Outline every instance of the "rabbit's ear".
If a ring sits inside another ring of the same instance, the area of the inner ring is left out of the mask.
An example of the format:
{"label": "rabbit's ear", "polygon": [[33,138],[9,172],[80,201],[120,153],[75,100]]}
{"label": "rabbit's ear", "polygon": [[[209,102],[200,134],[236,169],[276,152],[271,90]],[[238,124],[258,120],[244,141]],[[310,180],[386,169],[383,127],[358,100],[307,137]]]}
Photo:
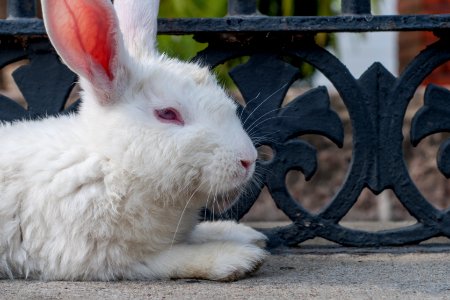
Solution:
{"label": "rabbit's ear", "polygon": [[119,20],[120,28],[124,38],[125,46],[129,52],[130,55],[138,61],[140,61],[157,53],[156,46],[157,23],[157,19],[159,8],[159,0],[114,0],[114,6]]}
{"label": "rabbit's ear", "polygon": [[120,54],[123,48],[123,42],[119,31],[118,20],[110,0],[43,0],[42,3],[45,26],[50,40],[60,56],[70,69],[88,81],[103,97],[98,98],[103,105],[111,101],[107,91],[112,89],[117,75],[121,59]]}

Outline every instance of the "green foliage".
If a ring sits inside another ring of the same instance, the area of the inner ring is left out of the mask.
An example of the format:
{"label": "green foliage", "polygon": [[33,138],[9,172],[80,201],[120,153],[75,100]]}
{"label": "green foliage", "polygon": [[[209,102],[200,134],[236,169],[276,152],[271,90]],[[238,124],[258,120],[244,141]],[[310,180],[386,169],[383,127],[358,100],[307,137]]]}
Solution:
{"label": "green foliage", "polygon": [[[217,17],[221,17],[225,15],[227,11],[227,0],[160,0],[160,7],[159,16],[166,18],[179,18],[183,17],[188,18]],[[157,37],[160,50],[171,56],[177,57],[185,60],[193,57],[198,52],[206,47],[206,44],[201,44],[193,40],[192,36],[166,36],[161,35]]]}
{"label": "green foliage", "polygon": [[[193,17],[197,18],[208,17],[223,17],[227,12],[227,0],[161,0],[160,7],[159,16],[167,18],[177,18],[184,17],[189,18]],[[299,15],[333,15],[337,13],[334,9],[337,0],[296,1],[297,0],[259,0],[259,8],[263,14],[288,16]],[[193,40],[191,36],[159,36],[158,39],[160,49],[169,55],[185,59],[191,58],[199,51],[205,48],[206,44],[201,44]],[[332,41],[327,34],[319,34],[315,40],[321,45],[327,45]]]}
{"label": "green foliage", "polygon": [[[272,16],[282,15],[283,16],[313,16],[317,15],[322,16],[329,16],[338,14],[340,7],[340,0],[307,0],[303,1],[297,0],[258,0],[258,7],[261,13]],[[160,0],[160,7],[159,16],[166,18],[182,18],[222,17],[226,15],[227,11],[227,0]],[[186,60],[190,59],[207,46],[206,44],[198,43],[190,36],[177,36],[159,35],[158,40],[160,50],[170,56],[177,57]],[[322,46],[335,46],[334,35],[326,33],[318,33],[315,37],[316,43]],[[226,84],[230,83],[226,75],[230,69],[237,61],[227,63],[216,69],[220,78],[224,79]],[[305,79],[310,76],[315,72],[311,65],[304,64],[299,67]],[[383,0],[372,0],[375,11],[377,7],[376,3]]]}
{"label": "green foliage", "polygon": [[160,2],[160,8],[159,15],[162,17],[172,18],[181,17],[185,17],[189,18],[193,17],[197,18],[206,17],[221,17],[225,15],[227,11],[227,0],[162,0]]}

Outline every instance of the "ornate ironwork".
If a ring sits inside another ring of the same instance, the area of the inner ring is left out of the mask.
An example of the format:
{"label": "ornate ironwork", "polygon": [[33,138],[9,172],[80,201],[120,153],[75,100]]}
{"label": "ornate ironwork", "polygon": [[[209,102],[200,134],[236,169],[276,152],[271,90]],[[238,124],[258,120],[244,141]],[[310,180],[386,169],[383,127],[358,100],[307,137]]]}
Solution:
{"label": "ornate ironwork", "polygon": [[[217,19],[164,19],[159,21],[159,33],[182,34],[194,34],[197,40],[208,43],[208,47],[195,57],[214,67],[236,57],[249,56],[249,61],[231,70],[230,75],[240,90],[247,105],[238,109],[245,128],[255,140],[256,146],[265,145],[273,148],[274,156],[270,161],[258,161],[257,172],[263,176],[249,187],[249,192],[239,199],[226,211],[218,216],[206,211],[207,218],[240,219],[249,211],[263,187],[267,186],[276,204],[293,222],[288,226],[267,230],[270,247],[295,245],[317,236],[343,245],[358,246],[380,246],[414,244],[436,236],[450,236],[450,210],[438,210],[423,196],[411,179],[404,159],[402,130],[406,109],[418,87],[427,75],[450,58],[450,41],[447,32],[450,28],[450,15],[394,16],[370,16],[370,1],[343,1],[342,8],[346,15],[331,17],[267,17],[257,13],[256,1],[229,0],[229,16]],[[63,106],[76,78],[59,61],[46,40],[42,21],[35,19],[24,19],[19,6],[14,6],[14,15],[20,19],[0,21],[0,67],[28,58],[30,63],[16,70],[12,75],[28,104],[27,110],[4,96],[0,96],[0,119],[9,121],[22,118],[38,118],[67,111]],[[289,194],[284,180],[289,170],[300,170],[308,180],[315,172],[317,167],[316,149],[300,137],[306,134],[324,135],[338,146],[342,146],[344,138],[343,124],[336,112],[331,109],[329,96],[325,87],[317,87],[299,96],[287,105],[282,106],[283,99],[292,83],[299,78],[298,62],[307,62],[324,74],[338,91],[348,111],[351,121],[353,146],[352,159],[346,178],[340,189],[327,206],[315,214],[307,210]],[[439,40],[419,53],[399,77],[395,77],[379,63],[375,63],[358,79],[354,78],[347,68],[332,54],[315,43],[314,34],[318,32],[335,32],[346,31],[382,31],[431,30],[440,36]],[[342,227],[339,223],[356,202],[365,187],[377,194],[387,189],[392,190],[406,209],[417,221],[415,225],[379,232],[369,232]],[[414,118],[411,128],[411,143],[415,146],[425,137],[437,132],[450,131],[450,90],[430,84],[426,92],[424,105]],[[438,156],[438,168],[445,176],[450,177],[450,139],[442,144]]]}

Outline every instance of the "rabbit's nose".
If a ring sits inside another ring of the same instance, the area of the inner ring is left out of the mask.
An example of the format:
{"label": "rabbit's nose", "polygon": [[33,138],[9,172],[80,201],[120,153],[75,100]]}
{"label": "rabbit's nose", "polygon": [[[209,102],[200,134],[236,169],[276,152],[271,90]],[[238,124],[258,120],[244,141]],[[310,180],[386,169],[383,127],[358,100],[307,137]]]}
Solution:
{"label": "rabbit's nose", "polygon": [[240,162],[243,168],[247,170],[249,170],[253,164],[254,162],[255,161],[245,160],[240,160]]}

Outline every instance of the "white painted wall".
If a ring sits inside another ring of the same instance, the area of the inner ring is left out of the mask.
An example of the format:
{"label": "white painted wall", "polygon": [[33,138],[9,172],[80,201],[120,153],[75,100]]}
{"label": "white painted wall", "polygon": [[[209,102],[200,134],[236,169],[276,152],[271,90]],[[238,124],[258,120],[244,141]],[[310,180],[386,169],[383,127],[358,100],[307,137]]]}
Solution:
{"label": "white painted wall", "polygon": [[[337,33],[337,50],[335,54],[347,67],[356,78],[359,78],[374,62],[379,61],[391,72],[396,76],[398,73],[398,55],[397,32],[378,32],[374,33]],[[379,2],[379,9],[373,14],[388,15],[397,14],[397,0],[383,0]],[[321,85],[330,86],[329,81],[321,74],[317,72],[313,79],[313,86]]]}

